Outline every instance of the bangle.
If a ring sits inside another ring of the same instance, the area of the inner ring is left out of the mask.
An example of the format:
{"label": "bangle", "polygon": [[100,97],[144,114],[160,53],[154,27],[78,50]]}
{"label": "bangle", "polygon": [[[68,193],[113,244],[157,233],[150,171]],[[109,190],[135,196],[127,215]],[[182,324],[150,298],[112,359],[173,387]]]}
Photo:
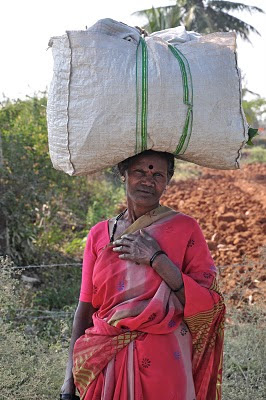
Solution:
{"label": "bangle", "polygon": [[158,255],[163,254],[168,255],[162,250],[158,250],[160,251],[155,252],[151,258],[150,261],[150,266],[152,267],[153,262]]}
{"label": "bangle", "polygon": [[176,293],[177,292],[181,290],[184,286],[184,283],[182,283],[180,287],[174,290],[172,288],[172,291]]}

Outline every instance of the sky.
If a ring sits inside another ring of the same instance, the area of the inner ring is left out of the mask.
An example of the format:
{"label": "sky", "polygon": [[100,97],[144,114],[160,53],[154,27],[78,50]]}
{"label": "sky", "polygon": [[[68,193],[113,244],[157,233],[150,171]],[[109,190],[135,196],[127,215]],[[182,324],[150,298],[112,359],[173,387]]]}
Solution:
{"label": "sky", "polygon": [[[122,0],[22,0],[4,0],[1,4],[0,29],[1,52],[0,73],[0,101],[5,97],[12,99],[23,98],[27,95],[31,96],[36,92],[46,90],[49,86],[52,76],[53,62],[51,49],[47,50],[50,37],[64,34],[66,30],[81,30],[93,24],[99,19],[108,17],[134,26],[141,25],[143,21],[131,14],[136,11],[154,6],[173,4],[174,0],[136,0],[132,1]],[[266,98],[266,14],[257,14],[241,13],[236,16],[253,25],[262,35],[250,34],[251,45],[238,37],[238,62],[244,76],[245,86],[250,90]],[[266,0],[242,0],[243,3],[260,7],[266,11]]]}

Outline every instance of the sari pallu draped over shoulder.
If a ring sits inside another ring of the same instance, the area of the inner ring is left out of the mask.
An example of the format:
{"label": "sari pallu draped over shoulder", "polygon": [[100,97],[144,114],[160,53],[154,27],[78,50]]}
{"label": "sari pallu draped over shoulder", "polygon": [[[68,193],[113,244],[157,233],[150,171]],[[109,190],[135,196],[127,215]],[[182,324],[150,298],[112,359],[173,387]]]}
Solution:
{"label": "sari pallu draped over shoulder", "polygon": [[[93,327],[88,329],[76,342],[73,355],[74,363],[73,372],[75,384],[79,391],[82,399],[123,400],[155,400],[159,399],[180,400],[208,400],[221,399],[223,336],[225,307],[216,282],[216,270],[203,235],[196,221],[187,215],[175,212],[165,207],[160,207],[148,214],[139,218],[127,231],[132,233],[144,228],[155,239],[168,256],[181,271],[184,283],[185,297],[185,306],[181,304],[176,295],[151,267],[119,259],[110,246],[106,246],[108,242],[108,221],[97,224],[89,235],[85,251],[82,284],[83,288],[91,276],[91,282],[88,286],[88,298],[81,297],[80,301],[90,301],[98,310],[93,316]],[[87,256],[94,258],[89,262]],[[87,261],[90,267],[86,267]]]}

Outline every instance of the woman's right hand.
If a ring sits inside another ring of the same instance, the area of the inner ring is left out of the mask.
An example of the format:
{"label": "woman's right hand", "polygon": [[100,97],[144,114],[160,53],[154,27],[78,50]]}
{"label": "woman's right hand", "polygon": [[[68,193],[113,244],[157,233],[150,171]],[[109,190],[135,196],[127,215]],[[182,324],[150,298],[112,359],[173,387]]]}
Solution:
{"label": "woman's right hand", "polygon": [[74,381],[73,377],[69,378],[70,379],[65,380],[61,388],[61,392],[59,393],[66,394],[75,394],[75,388]]}

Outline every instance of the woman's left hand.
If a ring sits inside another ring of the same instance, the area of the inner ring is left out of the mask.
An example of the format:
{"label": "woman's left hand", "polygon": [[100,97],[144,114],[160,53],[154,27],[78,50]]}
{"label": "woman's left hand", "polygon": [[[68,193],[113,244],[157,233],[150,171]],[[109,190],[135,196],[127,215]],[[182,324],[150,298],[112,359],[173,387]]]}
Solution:
{"label": "woman's left hand", "polygon": [[153,238],[146,232],[141,230],[137,233],[123,235],[120,239],[113,241],[113,251],[120,253],[119,258],[132,261],[141,264],[145,264],[149,265],[151,257],[158,251],[161,249],[157,241]]}

